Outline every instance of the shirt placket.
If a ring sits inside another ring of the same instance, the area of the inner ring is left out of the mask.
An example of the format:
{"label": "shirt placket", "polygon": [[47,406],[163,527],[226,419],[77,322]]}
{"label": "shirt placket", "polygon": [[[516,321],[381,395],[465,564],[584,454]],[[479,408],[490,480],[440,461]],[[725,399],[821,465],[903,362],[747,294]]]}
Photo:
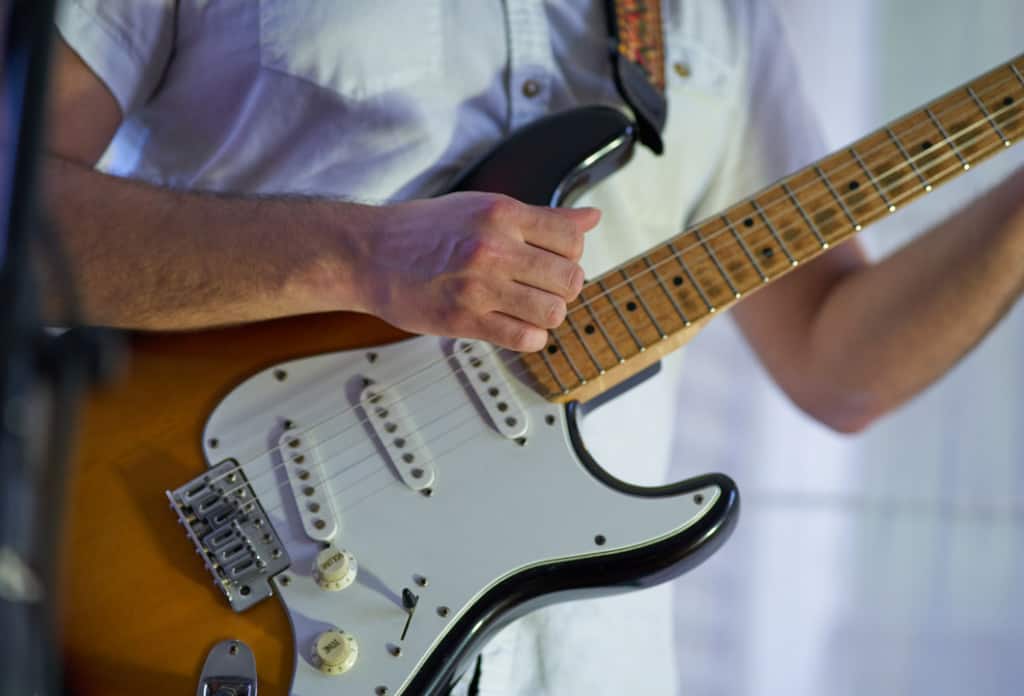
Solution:
{"label": "shirt placket", "polygon": [[542,0],[505,0],[509,38],[509,99],[510,127],[515,129],[547,113],[550,107],[554,68],[554,63],[547,19]]}

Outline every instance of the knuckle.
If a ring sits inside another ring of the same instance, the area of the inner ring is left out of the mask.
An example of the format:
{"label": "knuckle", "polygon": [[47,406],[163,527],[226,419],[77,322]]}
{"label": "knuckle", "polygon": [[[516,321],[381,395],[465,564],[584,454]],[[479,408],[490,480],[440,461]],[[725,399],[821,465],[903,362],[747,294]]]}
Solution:
{"label": "knuckle", "polygon": [[489,295],[489,291],[486,284],[481,278],[475,277],[459,278],[456,289],[456,305],[465,310],[472,310],[482,307],[486,302]]}
{"label": "knuckle", "polygon": [[511,331],[511,334],[508,338],[508,344],[513,350],[524,351],[531,349],[531,336],[532,332],[530,327],[524,325],[518,327]]}
{"label": "knuckle", "polygon": [[582,283],[582,278],[583,272],[580,266],[573,264],[564,274],[566,295],[569,296],[575,295]]}
{"label": "knuckle", "polygon": [[467,246],[465,257],[465,265],[474,268],[492,268],[499,259],[502,247],[499,234],[486,231],[480,231]]}
{"label": "knuckle", "polygon": [[544,326],[547,328],[555,328],[561,324],[565,318],[567,309],[564,301],[551,301],[545,311],[544,318]]}
{"label": "knuckle", "polygon": [[510,197],[498,194],[487,196],[481,208],[481,217],[483,222],[488,225],[499,227],[507,223],[515,213],[518,202]]}
{"label": "knuckle", "polygon": [[574,262],[579,261],[582,256],[584,249],[584,240],[583,236],[574,230],[569,245],[569,256]]}

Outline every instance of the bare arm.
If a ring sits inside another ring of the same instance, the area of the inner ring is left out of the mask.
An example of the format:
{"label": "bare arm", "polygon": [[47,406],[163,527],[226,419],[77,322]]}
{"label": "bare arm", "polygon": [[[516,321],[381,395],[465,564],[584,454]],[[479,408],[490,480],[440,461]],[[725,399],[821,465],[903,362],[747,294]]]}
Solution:
{"label": "bare arm", "polygon": [[490,194],[458,194],[379,208],[318,198],[226,196],[171,190],[108,176],[91,169],[122,122],[119,107],[107,88],[63,41],[58,41],[50,103],[50,155],[45,164],[48,202],[75,270],[87,318],[94,323],[145,329],[188,329],[320,311],[349,310],[373,313],[408,331],[484,338],[517,350],[538,350],[546,340],[546,332],[564,319],[565,306],[582,288],[583,273],[578,265],[584,232],[598,222],[596,210],[551,211]]}
{"label": "bare arm", "polygon": [[735,317],[772,376],[801,408],[839,431],[855,432],[927,387],[976,344],[1013,304],[1024,288],[1024,169],[985,196],[881,262],[869,265],[860,247],[852,243],[836,249],[737,306]]}

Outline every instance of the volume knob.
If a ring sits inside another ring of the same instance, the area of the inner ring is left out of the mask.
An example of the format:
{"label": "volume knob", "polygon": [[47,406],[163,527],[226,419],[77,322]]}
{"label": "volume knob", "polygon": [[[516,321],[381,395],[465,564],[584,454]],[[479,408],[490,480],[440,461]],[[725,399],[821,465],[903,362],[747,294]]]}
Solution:
{"label": "volume knob", "polygon": [[331,591],[341,590],[349,586],[355,579],[357,572],[357,563],[353,555],[344,550],[336,548],[332,545],[320,551],[316,558],[313,569],[318,585],[323,589]]}
{"label": "volume knob", "polygon": [[358,645],[354,637],[338,629],[332,629],[321,634],[315,642],[313,659],[317,666],[323,673],[335,675],[345,673],[352,668],[358,658]]}

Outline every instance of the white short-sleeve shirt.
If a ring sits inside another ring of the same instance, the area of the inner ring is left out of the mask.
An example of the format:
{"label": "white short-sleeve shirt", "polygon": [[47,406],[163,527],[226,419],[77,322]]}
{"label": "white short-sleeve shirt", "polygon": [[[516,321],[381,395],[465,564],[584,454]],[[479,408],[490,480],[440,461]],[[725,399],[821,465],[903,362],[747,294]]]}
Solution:
{"label": "white short-sleeve shirt", "polygon": [[[545,114],[585,104],[622,105],[611,78],[604,0],[63,0],[57,20],[61,35],[109,87],[125,118],[98,167],[109,173],[178,188],[244,193],[303,193],[380,203],[439,194],[444,183],[515,129]],[[821,137],[800,93],[783,32],[768,0],[663,0],[669,114],[662,158],[640,148],[631,164],[581,200],[604,211],[599,229],[588,234],[583,266],[591,277],[659,243],[705,213],[711,213],[821,154]],[[675,660],[667,586],[619,597],[561,605],[537,612],[508,627],[484,651],[483,694],[669,694],[675,691]],[[666,360],[666,373],[594,412],[583,424],[590,448],[613,473],[642,484],[663,481],[673,424],[673,360]]]}

